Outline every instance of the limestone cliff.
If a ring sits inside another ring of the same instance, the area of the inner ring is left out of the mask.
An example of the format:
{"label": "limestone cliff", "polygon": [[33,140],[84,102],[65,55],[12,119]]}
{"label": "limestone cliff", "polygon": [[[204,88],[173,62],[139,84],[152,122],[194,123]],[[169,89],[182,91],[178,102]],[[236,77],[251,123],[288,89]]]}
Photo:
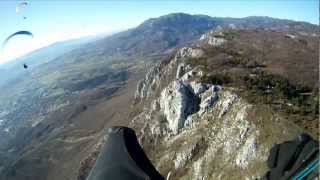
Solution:
{"label": "limestone cliff", "polygon": [[[270,149],[274,143],[278,143],[292,138],[300,132],[300,128],[280,116],[267,106],[257,106],[249,103],[237,93],[238,89],[200,82],[203,75],[202,65],[191,66],[187,60],[191,58],[201,58],[206,52],[198,45],[180,48],[173,58],[154,67],[139,84],[136,93],[136,106],[143,106],[137,115],[133,118],[131,126],[136,129],[141,143],[151,159],[160,172],[169,179],[253,179],[261,177],[266,172],[266,160]],[[220,31],[219,37],[210,36],[218,32],[208,32],[210,33],[201,37],[201,41],[215,47],[222,45],[226,41]]]}

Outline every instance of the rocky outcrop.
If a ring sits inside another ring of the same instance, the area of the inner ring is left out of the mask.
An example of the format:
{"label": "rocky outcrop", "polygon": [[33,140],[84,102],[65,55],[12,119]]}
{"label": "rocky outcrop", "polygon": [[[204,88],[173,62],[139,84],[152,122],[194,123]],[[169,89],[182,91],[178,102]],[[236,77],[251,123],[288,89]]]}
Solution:
{"label": "rocky outcrop", "polygon": [[141,143],[154,163],[163,175],[170,174],[170,179],[253,179],[261,177],[266,169],[266,160],[270,149],[274,143],[290,139],[302,131],[299,128],[281,117],[266,106],[257,107],[249,103],[237,94],[237,89],[223,87],[213,84],[202,83],[200,80],[204,73],[199,66],[191,67],[185,59],[192,58],[196,59],[205,55],[203,49],[186,47],[178,51],[175,57],[165,65],[152,70],[142,82],[143,87],[139,84],[137,94],[141,97],[147,93],[153,93],[148,100],[151,104],[145,103],[142,111],[134,117],[131,126],[136,129]]}
{"label": "rocky outcrop", "polygon": [[160,101],[159,99],[160,106],[168,122],[168,126],[171,131],[175,134],[177,134],[179,129],[183,128],[184,124],[185,121],[188,116],[188,115],[192,114],[197,111],[198,102],[197,97],[193,93],[188,87],[188,86],[181,81],[175,80],[177,81],[174,81],[166,88],[161,92]]}
{"label": "rocky outcrop", "polygon": [[152,87],[156,86],[157,82],[159,82],[161,77],[161,67],[160,65],[156,65],[148,72],[143,80],[138,83],[137,89],[135,93],[135,98],[138,99],[136,98],[144,99],[150,97],[150,95]]}
{"label": "rocky outcrop", "polygon": [[[218,99],[219,98],[218,93],[221,88],[220,86],[211,86],[209,90],[202,94],[201,95],[200,112],[199,110],[200,114],[201,114],[213,106],[214,104]],[[206,87],[208,87],[207,85]]]}
{"label": "rocky outcrop", "polygon": [[[144,79],[139,82],[137,89],[135,93],[135,97],[136,101],[140,101],[144,99],[148,99],[151,97],[158,96],[160,92],[156,91],[168,85],[174,78],[178,79],[184,75],[189,77],[184,77],[184,79],[189,79],[187,78],[194,75],[191,74],[196,72],[201,74],[200,70],[189,71],[192,69],[191,66],[186,64],[185,60],[189,58],[199,58],[204,56],[205,52],[201,48],[193,47],[184,47],[179,50],[174,57],[167,65],[166,62],[162,62],[153,67],[146,75]],[[189,75],[185,75],[188,71]]]}
{"label": "rocky outcrop", "polygon": [[191,70],[191,67],[190,66],[185,64],[186,63],[182,63],[178,65],[177,74],[176,75],[176,79],[178,79],[184,75],[187,71]]}
{"label": "rocky outcrop", "polygon": [[[208,84],[200,83],[192,81],[192,82],[189,83],[190,88],[194,94],[198,96],[207,90],[208,90],[210,86]],[[202,76],[201,72],[200,74],[197,75]]]}
{"label": "rocky outcrop", "polygon": [[180,49],[177,53],[175,59],[178,60],[176,59],[187,58],[198,58],[203,56],[204,55],[204,51],[203,50],[199,48],[189,47],[184,47]]}
{"label": "rocky outcrop", "polygon": [[218,28],[214,30],[209,31],[208,33],[204,34],[200,37],[200,41],[204,42],[211,46],[216,47],[220,46],[226,42],[225,36],[223,32],[223,30],[220,26],[220,28]]}

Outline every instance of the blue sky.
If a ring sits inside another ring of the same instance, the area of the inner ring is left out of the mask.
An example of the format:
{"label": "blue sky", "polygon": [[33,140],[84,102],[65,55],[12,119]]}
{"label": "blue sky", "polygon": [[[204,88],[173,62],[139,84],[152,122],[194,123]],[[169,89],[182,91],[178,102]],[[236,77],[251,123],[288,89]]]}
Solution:
{"label": "blue sky", "polygon": [[[46,45],[59,41],[102,33],[112,33],[136,26],[145,20],[152,17],[156,17],[170,13],[179,12],[194,14],[205,14],[210,16],[225,17],[267,16],[309,22],[314,24],[318,24],[319,18],[319,5],[317,0],[210,0],[144,0],[59,0],[29,0],[27,5],[20,13],[16,13],[15,9],[17,4],[23,1],[13,0],[0,0],[0,41],[3,41],[7,36],[16,31],[21,30],[28,30],[34,33],[34,38],[22,37],[18,37],[10,41],[6,46],[1,54],[0,64],[4,62]],[[24,15],[28,19],[23,19]]]}

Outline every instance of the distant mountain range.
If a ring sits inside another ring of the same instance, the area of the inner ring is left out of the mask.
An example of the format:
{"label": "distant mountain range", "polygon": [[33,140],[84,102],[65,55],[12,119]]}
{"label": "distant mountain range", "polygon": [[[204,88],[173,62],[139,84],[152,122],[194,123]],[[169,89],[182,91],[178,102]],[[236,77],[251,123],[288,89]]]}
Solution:
{"label": "distant mountain range", "polygon": [[160,54],[171,48],[181,45],[196,39],[202,34],[209,30],[218,26],[226,27],[227,26],[235,26],[244,29],[268,29],[278,31],[297,32],[311,34],[316,34],[318,31],[318,26],[308,23],[279,19],[268,17],[252,16],[244,18],[228,18],[212,17],[204,15],[193,15],[181,13],[175,13],[173,14],[165,15],[158,18],[152,18],[147,20],[137,27],[129,30],[105,37],[90,37],[61,42],[56,43],[47,47],[42,48],[6,64],[2,65],[7,69],[23,62],[36,66],[43,63],[46,63],[74,49],[78,49],[77,52],[88,53],[97,53],[100,55],[126,55],[130,56]]}
{"label": "distant mountain range", "polygon": [[192,15],[181,13],[177,13],[158,17],[160,18],[152,18],[147,20],[137,27],[124,32],[119,33],[113,36],[100,40],[92,45],[87,51],[91,48],[91,51],[102,51],[105,55],[118,54],[132,56],[141,55],[160,54],[171,48],[179,46],[188,42],[190,42],[200,37],[200,35],[213,28],[220,26],[224,27],[227,26],[235,26],[244,29],[268,29],[276,31],[298,32],[310,34],[316,34],[318,30],[317,26],[309,23],[292,21],[266,17],[257,17],[255,16],[243,18],[225,18],[213,17],[202,15]]}

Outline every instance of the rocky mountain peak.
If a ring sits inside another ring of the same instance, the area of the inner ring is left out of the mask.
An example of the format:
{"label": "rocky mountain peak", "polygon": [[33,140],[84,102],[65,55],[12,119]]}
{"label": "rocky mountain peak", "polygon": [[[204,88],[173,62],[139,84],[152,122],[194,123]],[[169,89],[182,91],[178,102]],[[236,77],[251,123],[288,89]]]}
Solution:
{"label": "rocky mountain peak", "polygon": [[213,23],[212,19],[208,16],[196,15],[192,15],[184,13],[174,13],[162,16],[161,16],[157,18],[153,18],[149,19],[142,23],[139,27],[144,28],[149,27],[153,28],[157,28],[165,26],[168,28],[170,28],[177,27],[182,25],[186,27],[192,25],[194,25],[196,22],[199,27],[200,28],[205,25],[207,27],[212,27],[214,23]]}

